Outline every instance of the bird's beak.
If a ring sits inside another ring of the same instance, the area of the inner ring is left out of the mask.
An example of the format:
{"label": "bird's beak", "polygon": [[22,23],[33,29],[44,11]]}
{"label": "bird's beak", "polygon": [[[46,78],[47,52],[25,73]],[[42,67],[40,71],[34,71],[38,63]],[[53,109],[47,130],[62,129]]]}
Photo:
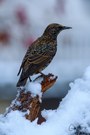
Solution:
{"label": "bird's beak", "polygon": [[72,27],[63,26],[63,30],[68,29],[72,29]]}

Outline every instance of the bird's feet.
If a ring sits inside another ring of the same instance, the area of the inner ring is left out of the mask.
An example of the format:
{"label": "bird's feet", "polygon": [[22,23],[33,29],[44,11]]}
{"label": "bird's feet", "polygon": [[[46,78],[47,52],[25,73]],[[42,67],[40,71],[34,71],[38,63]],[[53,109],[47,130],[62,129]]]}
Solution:
{"label": "bird's feet", "polygon": [[31,78],[30,77],[29,75],[29,81],[32,82]]}
{"label": "bird's feet", "polygon": [[40,73],[42,77],[46,77],[48,75],[43,74],[45,73],[39,72]]}
{"label": "bird's feet", "polygon": [[47,80],[47,75],[43,74],[45,73],[39,72],[45,81]]}

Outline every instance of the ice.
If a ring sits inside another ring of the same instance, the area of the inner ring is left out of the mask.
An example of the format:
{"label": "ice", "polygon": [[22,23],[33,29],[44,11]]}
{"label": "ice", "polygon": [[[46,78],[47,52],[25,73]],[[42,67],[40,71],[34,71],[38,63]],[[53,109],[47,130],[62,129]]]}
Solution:
{"label": "ice", "polygon": [[[74,127],[76,127],[80,124],[83,128],[84,132],[90,133],[90,67],[88,67],[82,78],[77,79],[73,82],[70,83],[70,87],[71,87],[67,94],[63,99],[59,106],[56,110],[43,110],[42,112],[42,116],[45,117],[46,121],[47,122],[43,122],[41,125],[37,125],[37,118],[35,121],[31,122],[30,121],[25,119],[24,117],[24,113],[18,111],[14,111],[10,112],[5,118],[3,115],[0,115],[0,135],[31,135],[29,134],[36,135],[73,135],[74,133]],[[28,87],[34,94],[38,94],[40,91],[41,87],[39,83],[37,82],[32,82],[34,83],[30,83]],[[35,92],[35,90],[37,86],[37,90]]]}

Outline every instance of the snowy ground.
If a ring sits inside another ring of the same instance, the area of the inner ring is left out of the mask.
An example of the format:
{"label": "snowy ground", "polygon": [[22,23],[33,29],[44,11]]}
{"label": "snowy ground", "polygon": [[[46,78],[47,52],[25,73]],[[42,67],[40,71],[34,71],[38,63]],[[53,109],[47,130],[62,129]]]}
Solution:
{"label": "snowy ground", "polygon": [[59,106],[56,110],[44,110],[42,111],[42,115],[48,120],[40,125],[37,125],[37,120],[31,123],[30,121],[26,120],[23,116],[24,114],[18,111],[16,111],[9,113],[5,118],[2,114],[0,117],[0,135],[31,135],[29,134],[36,135],[74,135],[75,129],[78,125],[81,125],[83,132],[90,133],[90,67],[88,67],[82,78],[76,80],[72,83],[70,83],[70,86],[71,88],[66,96],[62,101]]}

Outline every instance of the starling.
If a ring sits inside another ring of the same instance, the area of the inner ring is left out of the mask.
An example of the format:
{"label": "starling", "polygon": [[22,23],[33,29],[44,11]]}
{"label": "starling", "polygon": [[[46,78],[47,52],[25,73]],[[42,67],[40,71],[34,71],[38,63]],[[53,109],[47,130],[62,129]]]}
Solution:
{"label": "starling", "polygon": [[48,25],[44,32],[42,36],[37,39],[37,40],[33,42],[31,46],[29,47],[23,60],[21,66],[19,70],[18,75],[19,75],[21,71],[21,74],[19,80],[17,84],[17,87],[24,86],[25,86],[26,83],[28,78],[31,80],[30,77],[31,76],[35,74],[41,73],[42,74],[44,73],[40,72],[47,67],[52,60],[56,53],[57,49],[57,37],[59,33],[63,30],[67,29],[71,29],[71,27],[64,26],[59,24],[54,23],[49,25]]}

